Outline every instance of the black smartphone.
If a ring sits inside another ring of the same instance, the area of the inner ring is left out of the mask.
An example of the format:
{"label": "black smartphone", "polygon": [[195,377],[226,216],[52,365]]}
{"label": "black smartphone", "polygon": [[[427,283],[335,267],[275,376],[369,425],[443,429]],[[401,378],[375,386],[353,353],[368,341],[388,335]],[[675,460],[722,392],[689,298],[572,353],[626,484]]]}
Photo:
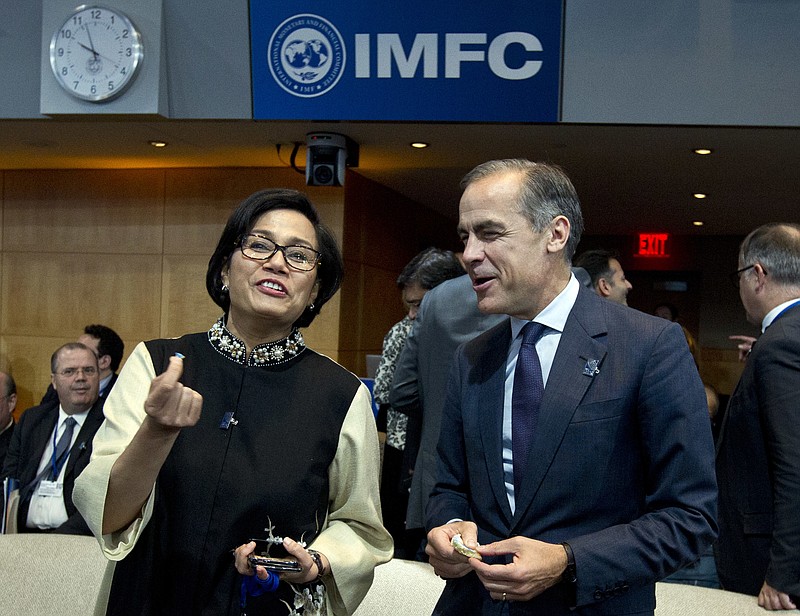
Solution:
{"label": "black smartphone", "polygon": [[257,566],[263,566],[268,570],[274,572],[300,572],[303,570],[301,565],[296,560],[286,560],[262,556],[250,555],[247,560],[254,569]]}
{"label": "black smartphone", "polygon": [[251,538],[249,541],[257,543],[252,555],[248,557],[249,564],[254,567],[258,565],[263,566],[271,571],[282,572],[298,572],[302,571],[302,567],[297,561],[290,558],[288,553],[282,544],[275,544],[263,539]]}

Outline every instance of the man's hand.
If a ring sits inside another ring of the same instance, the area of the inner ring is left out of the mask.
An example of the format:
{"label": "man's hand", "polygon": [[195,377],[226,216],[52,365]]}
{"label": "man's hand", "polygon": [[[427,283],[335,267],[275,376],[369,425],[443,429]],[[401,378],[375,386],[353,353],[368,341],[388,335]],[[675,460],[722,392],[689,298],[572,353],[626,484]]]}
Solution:
{"label": "man's hand", "polygon": [[732,335],[728,337],[731,340],[739,341],[737,348],[739,352],[739,361],[745,362],[753,344],[757,339],[753,337],[744,335]]}
{"label": "man's hand", "polygon": [[494,600],[528,601],[560,581],[561,577],[567,566],[567,557],[563,546],[518,536],[477,548],[483,557],[490,556],[513,555],[512,563],[502,565],[492,565],[470,558],[469,563]]}
{"label": "man's hand", "polygon": [[788,594],[779,591],[771,586],[765,581],[759,594],[758,599],[758,604],[763,608],[770,611],[775,610],[785,610],[796,609],[796,605],[792,601]]}
{"label": "man's hand", "polygon": [[434,528],[427,535],[428,542],[426,548],[430,563],[434,568],[435,574],[443,578],[458,578],[464,576],[472,570],[470,563],[477,559],[467,557],[457,552],[451,545],[451,540],[455,535],[460,534],[465,545],[472,548],[477,548],[477,526],[472,522],[459,521]]}

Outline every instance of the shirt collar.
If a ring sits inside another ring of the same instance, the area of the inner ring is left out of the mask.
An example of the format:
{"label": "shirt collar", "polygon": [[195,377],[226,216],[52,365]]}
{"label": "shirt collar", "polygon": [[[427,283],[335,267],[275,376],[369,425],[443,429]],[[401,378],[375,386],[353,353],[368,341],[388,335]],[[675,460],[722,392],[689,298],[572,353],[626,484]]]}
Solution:
{"label": "shirt collar", "polygon": [[[551,329],[560,333],[563,332],[567,319],[575,303],[581,286],[574,274],[571,274],[570,279],[564,290],[541,311],[532,321],[541,323]],[[513,317],[511,317],[512,339],[516,338],[519,334],[522,328],[530,321]]]}
{"label": "shirt collar", "polygon": [[58,426],[60,432],[60,428],[61,429],[65,420],[69,417],[75,419],[78,430],[82,427],[91,409],[91,408],[83,412],[70,415],[66,413],[61,405],[59,403],[59,417],[57,426]]}
{"label": "shirt collar", "polygon": [[762,334],[772,323],[783,311],[796,302],[800,301],[800,298],[794,298],[776,306],[766,314],[762,321],[761,329]]}
{"label": "shirt collar", "polygon": [[114,373],[111,373],[106,377],[102,379],[99,383],[99,387],[98,388],[99,392],[104,392],[108,384],[114,375]]}

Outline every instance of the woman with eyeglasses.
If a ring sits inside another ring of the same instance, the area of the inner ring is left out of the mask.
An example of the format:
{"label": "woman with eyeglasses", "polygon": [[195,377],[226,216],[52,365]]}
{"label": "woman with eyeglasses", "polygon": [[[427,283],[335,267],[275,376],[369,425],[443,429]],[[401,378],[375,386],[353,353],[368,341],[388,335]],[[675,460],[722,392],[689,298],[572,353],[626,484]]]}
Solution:
{"label": "woman with eyeglasses", "polygon": [[[264,190],[249,197],[231,215],[209,262],[206,280],[208,292],[224,313],[208,332],[140,343],[127,362],[105,406],[107,419],[94,443],[95,454],[76,488],[75,500],[109,559],[116,562],[106,614],[350,614],[370,588],[374,567],[392,557],[392,540],[382,525],[378,491],[378,443],[368,390],[357,378],[336,363],[306,347],[299,329],[308,326],[340,285],[344,263],[335,241],[304,194],[290,190]],[[271,558],[266,568],[251,559],[255,556]]]}

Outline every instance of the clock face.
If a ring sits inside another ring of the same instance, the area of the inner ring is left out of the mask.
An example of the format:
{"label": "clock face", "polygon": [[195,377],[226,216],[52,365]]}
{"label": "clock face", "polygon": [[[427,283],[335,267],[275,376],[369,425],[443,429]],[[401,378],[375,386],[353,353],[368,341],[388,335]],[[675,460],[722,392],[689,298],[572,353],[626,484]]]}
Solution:
{"label": "clock face", "polygon": [[118,11],[104,7],[84,5],[78,8],[53,35],[50,46],[50,61],[53,72],[59,84],[71,95],[84,100],[94,102],[106,101],[120,95],[134,78],[143,58],[143,49],[140,35],[128,17]]}

